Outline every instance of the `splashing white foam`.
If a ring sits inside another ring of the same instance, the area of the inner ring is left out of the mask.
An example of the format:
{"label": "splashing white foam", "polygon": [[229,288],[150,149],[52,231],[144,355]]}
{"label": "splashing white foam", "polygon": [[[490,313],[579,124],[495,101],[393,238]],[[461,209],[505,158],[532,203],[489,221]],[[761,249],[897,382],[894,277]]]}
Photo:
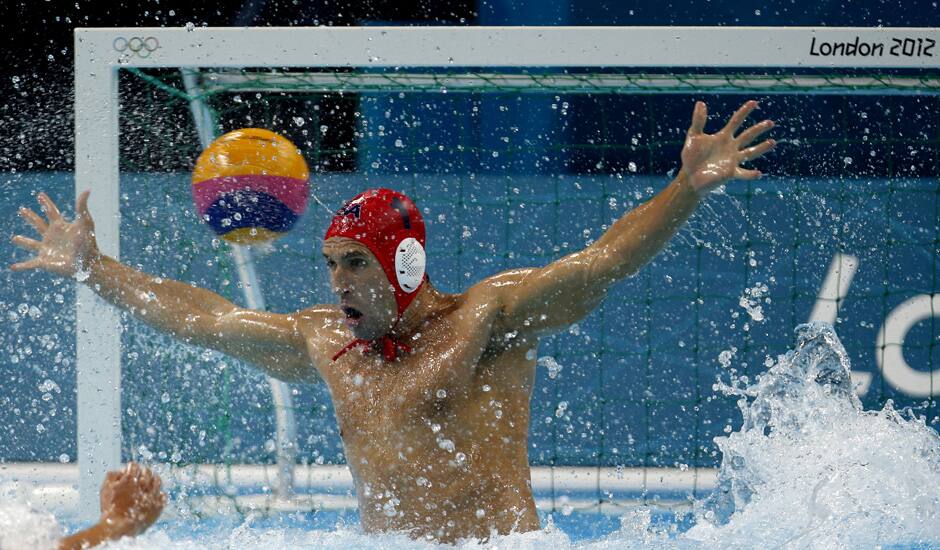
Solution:
{"label": "splashing white foam", "polygon": [[37,510],[27,498],[25,489],[16,483],[5,483],[0,485],[0,550],[19,550],[28,549],[43,550],[56,548],[58,540],[61,536],[59,526],[54,516],[50,513]]}
{"label": "splashing white foam", "polygon": [[574,542],[562,531],[550,523],[543,530],[494,537],[485,543],[471,541],[448,545],[412,539],[403,534],[366,535],[356,529],[341,525],[332,530],[307,530],[296,528],[259,528],[252,525],[250,519],[232,530],[218,530],[197,539],[170,536],[159,528],[134,539],[123,539],[108,546],[109,550],[227,550],[231,548],[250,548],[260,550],[281,550],[287,548],[302,550],[375,550],[380,549],[409,550],[478,550],[483,549],[542,550],[548,548],[555,550],[619,550],[669,546],[675,546],[678,542],[670,539],[669,531],[652,529],[649,510],[639,510],[623,516],[621,529],[599,540]]}
{"label": "splashing white foam", "polygon": [[940,542],[940,437],[919,418],[903,416],[888,404],[882,411],[863,411],[851,387],[849,358],[830,325],[819,323],[798,326],[796,348],[778,358],[777,363],[747,388],[735,383],[720,386],[726,393],[739,396],[743,428],[727,437],[715,438],[723,456],[716,493],[699,506],[700,521],[681,538],[711,545],[747,546],[758,540],[766,547],[867,547],[887,543],[916,544]]}

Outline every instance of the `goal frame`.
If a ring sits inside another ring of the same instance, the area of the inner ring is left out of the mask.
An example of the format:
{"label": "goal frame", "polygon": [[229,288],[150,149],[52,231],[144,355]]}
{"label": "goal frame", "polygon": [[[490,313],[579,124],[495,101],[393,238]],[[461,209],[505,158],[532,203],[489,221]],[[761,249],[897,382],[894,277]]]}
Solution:
{"label": "goal frame", "polygon": [[[940,41],[940,28],[729,27],[371,27],[191,28],[81,28],[74,30],[75,92],[75,193],[92,188],[89,208],[96,221],[96,236],[102,252],[118,259],[120,218],[118,70],[122,68],[328,67],[444,67],[705,67],[808,68],[900,68],[923,69],[937,66],[938,51],[931,57],[873,57],[813,55],[813,45],[826,41],[833,43],[890,43],[894,37]],[[121,433],[121,328],[119,312],[94,294],[86,285],[79,285],[76,294],[76,341],[79,489],[79,515],[92,518],[96,513],[98,488],[105,472],[120,465]]]}

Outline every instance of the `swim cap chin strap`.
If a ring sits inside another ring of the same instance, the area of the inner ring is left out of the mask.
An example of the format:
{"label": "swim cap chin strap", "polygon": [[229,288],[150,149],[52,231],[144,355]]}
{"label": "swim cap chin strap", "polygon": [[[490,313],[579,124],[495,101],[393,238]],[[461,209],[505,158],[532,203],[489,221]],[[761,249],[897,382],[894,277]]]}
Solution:
{"label": "swim cap chin strap", "polygon": [[[334,217],[324,239],[335,237],[347,237],[365,245],[376,257],[394,290],[397,308],[397,317],[390,331],[398,324],[404,312],[417,295],[422,285],[426,282],[425,225],[419,210],[407,196],[392,190],[382,188],[368,190],[358,195],[344,205]],[[379,349],[387,361],[395,361],[402,354],[411,353],[411,348],[386,334],[374,340],[354,339],[333,356],[333,362],[351,349],[358,347],[366,351]]]}
{"label": "swim cap chin strap", "polygon": [[402,342],[399,342],[387,334],[375,340],[354,339],[347,344],[332,357],[332,361],[335,361],[351,349],[356,348],[360,348],[363,352],[367,352],[375,350],[377,345],[385,360],[391,362],[396,361],[400,356],[410,354],[413,348]]}

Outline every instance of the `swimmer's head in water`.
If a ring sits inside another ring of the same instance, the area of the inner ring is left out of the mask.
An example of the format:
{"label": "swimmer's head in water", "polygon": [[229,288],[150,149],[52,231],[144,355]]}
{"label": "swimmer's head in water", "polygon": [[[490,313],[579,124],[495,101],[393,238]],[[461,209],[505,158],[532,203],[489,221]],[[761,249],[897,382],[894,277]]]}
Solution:
{"label": "swimmer's head in water", "polygon": [[358,195],[344,205],[334,217],[325,237],[324,252],[331,269],[331,280],[346,314],[346,322],[357,338],[375,339],[389,330],[411,303],[426,280],[425,269],[425,226],[419,210],[406,195],[387,189],[371,189]]}

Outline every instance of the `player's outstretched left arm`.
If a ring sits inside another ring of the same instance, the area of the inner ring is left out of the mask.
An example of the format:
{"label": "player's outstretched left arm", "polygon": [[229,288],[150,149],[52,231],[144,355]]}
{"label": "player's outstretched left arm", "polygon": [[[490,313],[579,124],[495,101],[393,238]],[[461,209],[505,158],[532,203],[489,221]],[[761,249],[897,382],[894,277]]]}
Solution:
{"label": "player's outstretched left arm", "polygon": [[635,273],[661,250],[695,210],[702,197],[715,188],[733,179],[751,180],[760,177],[760,171],[744,168],[741,164],[763,156],[775,146],[775,142],[768,139],[754,145],[758,138],[773,127],[773,121],[765,120],[738,133],[748,116],[757,106],[757,101],[749,101],[739,108],[721,130],[713,135],[704,133],[708,110],[703,102],[697,102],[681,155],[682,167],[676,179],[664,190],[617,221],[592,245],[544,267],[515,270],[498,275],[483,283],[491,288],[501,302],[503,313],[501,323],[505,328],[539,334],[562,329],[584,317],[599,304],[612,284]]}

